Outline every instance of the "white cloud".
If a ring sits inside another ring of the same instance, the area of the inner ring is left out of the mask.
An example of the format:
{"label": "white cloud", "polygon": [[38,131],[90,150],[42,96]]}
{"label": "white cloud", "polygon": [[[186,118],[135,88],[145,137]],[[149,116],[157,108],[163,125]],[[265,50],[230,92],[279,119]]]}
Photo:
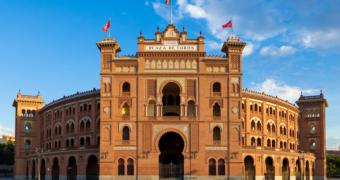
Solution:
{"label": "white cloud", "polygon": [[149,6],[150,2],[149,4],[149,1],[145,1],[145,6]]}
{"label": "white cloud", "polygon": [[[279,13],[269,5],[264,6],[258,2],[241,0],[241,2],[229,1],[209,0],[178,0],[175,8],[174,17],[177,21],[185,17],[206,20],[210,33],[220,40],[224,41],[228,33],[226,30],[222,30],[221,25],[225,23],[232,18],[233,20],[234,33],[254,41],[261,41],[274,36],[285,31],[287,29],[280,22],[284,21]],[[166,7],[164,3],[156,2],[152,4],[157,14],[166,19],[168,19],[169,12],[164,12],[162,7]],[[249,10],[256,8],[256,11]],[[261,18],[261,23],[257,22]]]}
{"label": "white cloud", "polygon": [[338,29],[333,29],[317,30],[313,30],[309,29],[311,30],[301,30],[296,32],[293,42],[300,44],[304,47],[309,48],[330,48],[339,47],[340,45],[340,30]]}
{"label": "white cloud", "polygon": [[222,46],[222,43],[219,43],[215,41],[206,40],[205,43],[206,43],[206,47],[211,50],[220,50]]}
{"label": "white cloud", "polygon": [[204,9],[198,6],[192,5],[193,4],[189,4],[185,6],[185,12],[187,12],[191,17],[196,18],[207,18],[208,16],[208,15]]}
{"label": "white cloud", "polygon": [[282,99],[287,100],[292,103],[295,103],[296,99],[297,101],[302,91],[305,94],[309,94],[318,93],[318,90],[312,89],[303,89],[299,87],[295,86],[291,86],[273,79],[269,78],[270,79],[267,79],[263,82],[258,84],[254,84],[254,89],[261,92],[265,92],[267,94],[280,97]]}
{"label": "white cloud", "polygon": [[14,129],[7,127],[6,127],[1,124],[0,125],[0,136],[3,135],[14,135]]}
{"label": "white cloud", "polygon": [[261,48],[260,53],[263,56],[282,56],[294,54],[296,52],[296,48],[295,48],[291,46],[284,46],[284,45],[279,47],[271,46],[266,46]]}
{"label": "white cloud", "polygon": [[254,51],[255,48],[254,44],[250,43],[247,43],[247,44],[244,49],[243,52],[243,56],[247,56],[251,55]]}

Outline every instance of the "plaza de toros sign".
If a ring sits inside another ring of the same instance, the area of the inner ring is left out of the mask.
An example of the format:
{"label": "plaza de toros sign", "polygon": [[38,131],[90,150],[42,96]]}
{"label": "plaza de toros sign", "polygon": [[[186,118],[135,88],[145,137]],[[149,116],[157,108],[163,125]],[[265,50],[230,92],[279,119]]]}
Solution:
{"label": "plaza de toros sign", "polygon": [[160,45],[146,45],[145,47],[145,51],[189,51],[194,52],[192,51],[197,51],[197,45],[181,45],[174,41],[167,41]]}

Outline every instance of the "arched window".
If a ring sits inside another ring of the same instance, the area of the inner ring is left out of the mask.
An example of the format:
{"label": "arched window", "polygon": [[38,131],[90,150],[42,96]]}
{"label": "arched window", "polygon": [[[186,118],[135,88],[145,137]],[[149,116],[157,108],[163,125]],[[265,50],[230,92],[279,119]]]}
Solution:
{"label": "arched window", "polygon": [[75,129],[74,123],[71,123],[71,127],[70,130],[72,134],[74,131],[74,127]]}
{"label": "arched window", "polygon": [[214,127],[213,132],[213,139],[214,143],[220,143],[221,139],[221,131],[219,127]]}
{"label": "arched window", "polygon": [[220,107],[218,103],[215,103],[213,107],[213,116],[216,117],[220,117],[221,116],[221,112]]}
{"label": "arched window", "polygon": [[262,131],[262,126],[260,122],[257,122],[257,131],[260,132]]}
{"label": "arched window", "polygon": [[287,135],[287,131],[285,127],[283,129],[283,134],[286,135]]}
{"label": "arched window", "polygon": [[272,140],[272,147],[275,148],[276,147],[275,140]]}
{"label": "arched window", "polygon": [[271,147],[271,140],[269,138],[267,141],[267,147]]}
{"label": "arched window", "polygon": [[71,147],[75,146],[74,145],[74,139],[71,139],[70,144]]}
{"label": "arched window", "polygon": [[129,158],[127,162],[127,175],[134,175],[134,163],[133,159]]}
{"label": "arched window", "polygon": [[120,176],[125,175],[125,163],[123,159],[119,159],[118,162],[118,175]]}
{"label": "arched window", "polygon": [[84,146],[85,142],[84,137],[81,137],[80,140],[80,145],[83,146]]}
{"label": "arched window", "polygon": [[221,91],[221,84],[219,82],[215,82],[213,85],[213,93],[220,93]]}
{"label": "arched window", "polygon": [[267,125],[267,132],[271,133],[269,132],[271,132],[271,127],[269,123]]}
{"label": "arched window", "polygon": [[70,129],[70,125],[68,123],[66,126],[66,133],[69,133]]}
{"label": "arched window", "polygon": [[225,174],[225,160],[223,159],[219,159],[218,162],[218,175],[220,176],[224,176]]}
{"label": "arched window", "polygon": [[215,176],[216,174],[216,160],[214,159],[210,159],[209,162],[209,175],[211,176]]}
{"label": "arched window", "polygon": [[255,121],[252,121],[251,124],[251,128],[253,132],[255,129]]}
{"label": "arched window", "polygon": [[261,144],[261,138],[257,138],[257,146],[261,146],[262,142]]}
{"label": "arched window", "polygon": [[123,141],[129,141],[130,139],[130,130],[126,125],[123,129],[123,136],[122,137]]}
{"label": "arched window", "polygon": [[90,131],[90,120],[89,120],[87,121],[86,122],[86,131]]}
{"label": "arched window", "polygon": [[123,105],[121,111],[121,115],[125,116],[129,116],[130,114],[130,109],[128,104],[127,103],[123,103],[125,104]]}
{"label": "arched window", "polygon": [[86,146],[92,145],[91,144],[90,137],[86,137]]}
{"label": "arched window", "polygon": [[84,121],[81,121],[80,124],[80,131],[83,132],[85,127],[85,125]]}
{"label": "arched window", "polygon": [[275,133],[276,128],[275,130],[275,126],[276,125],[272,124],[272,133]]}
{"label": "arched window", "polygon": [[122,88],[123,93],[129,93],[130,91],[130,84],[128,82],[124,82]]}
{"label": "arched window", "polygon": [[175,100],[174,96],[170,94],[170,95],[167,96],[167,105],[171,106],[174,105],[175,105]]}
{"label": "arched window", "polygon": [[256,140],[253,136],[251,139],[251,146],[256,146]]}

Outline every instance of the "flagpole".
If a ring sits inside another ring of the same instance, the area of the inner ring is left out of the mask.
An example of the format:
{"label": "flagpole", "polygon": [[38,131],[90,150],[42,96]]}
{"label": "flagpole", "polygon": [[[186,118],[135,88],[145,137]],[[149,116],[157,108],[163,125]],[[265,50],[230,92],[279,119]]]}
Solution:
{"label": "flagpole", "polygon": [[172,14],[172,0],[170,0],[170,24],[173,24],[173,20],[172,17],[173,19]]}
{"label": "flagpole", "polygon": [[[110,26],[108,29],[108,38],[110,38]],[[109,20],[111,24],[111,16],[109,19]]]}

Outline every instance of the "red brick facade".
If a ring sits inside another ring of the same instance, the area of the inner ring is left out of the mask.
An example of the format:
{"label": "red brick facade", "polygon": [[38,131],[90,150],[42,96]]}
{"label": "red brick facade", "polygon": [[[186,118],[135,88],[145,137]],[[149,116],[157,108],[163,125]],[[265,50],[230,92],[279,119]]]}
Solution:
{"label": "red brick facade", "polygon": [[[298,178],[312,179],[315,174],[321,178],[325,175],[316,173],[315,168],[324,167],[323,150],[321,143],[317,151],[310,151],[301,138],[301,133],[306,134],[301,116],[305,111],[304,106],[300,108],[276,97],[248,90],[242,90],[242,51],[246,44],[238,38],[231,37],[221,46],[225,56],[207,56],[204,47],[204,38],[201,33],[196,39],[189,39],[184,29],[181,33],[171,24],[163,32],[157,31],[154,39],[145,39],[142,34],[138,37],[138,49],[135,56],[118,56],[117,53],[121,51],[119,43],[113,38],[106,38],[96,44],[100,50],[101,70],[100,89],[72,95],[43,106],[43,99],[39,96],[26,96],[19,93],[13,105],[16,107],[16,138],[17,142],[16,157],[16,178],[37,177],[39,173],[45,178],[77,178],[126,179],[149,179],[170,178],[223,179],[227,177],[239,179],[261,179],[265,177],[281,179]],[[317,142],[323,142],[325,127],[321,125],[323,129],[319,131]],[[324,113],[318,122],[325,123]],[[324,112],[326,104],[318,107]],[[315,153],[303,153],[299,150]],[[300,97],[299,104],[304,103]]]}

